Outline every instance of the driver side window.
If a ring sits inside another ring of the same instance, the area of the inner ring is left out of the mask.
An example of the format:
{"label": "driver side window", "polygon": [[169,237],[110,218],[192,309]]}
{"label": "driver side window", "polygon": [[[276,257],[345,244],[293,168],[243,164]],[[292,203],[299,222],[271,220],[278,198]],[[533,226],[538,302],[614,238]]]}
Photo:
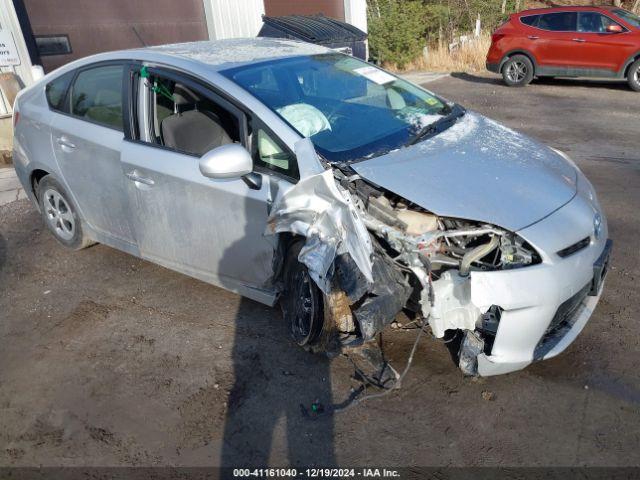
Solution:
{"label": "driver side window", "polygon": [[144,78],[147,93],[149,97],[150,111],[148,128],[150,143],[160,145],[182,153],[200,156],[217,147],[240,141],[240,135],[238,118],[211,95],[206,95],[188,82],[182,82],[156,74],[151,74]]}
{"label": "driver side window", "polygon": [[579,12],[578,31],[588,33],[607,33],[607,28],[611,25],[619,25],[608,17],[597,12]]}

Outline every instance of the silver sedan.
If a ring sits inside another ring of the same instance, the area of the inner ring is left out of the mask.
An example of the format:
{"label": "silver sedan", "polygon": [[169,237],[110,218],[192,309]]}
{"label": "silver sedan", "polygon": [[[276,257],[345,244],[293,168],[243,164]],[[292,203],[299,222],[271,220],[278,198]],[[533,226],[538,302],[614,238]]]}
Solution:
{"label": "silver sedan", "polygon": [[102,54],[71,63],[51,73],[19,95],[15,107],[14,163],[20,179],[51,232],[62,245],[79,250],[97,241],[272,306],[279,301],[295,342],[312,350],[341,349],[368,344],[404,310],[439,338],[456,339],[458,364],[465,374],[491,375],[513,371],[562,352],[582,330],[601,295],[611,247],[605,218],[592,186],[566,154],[554,150],[363,61],[318,46],[282,40],[250,39],[172,45]]}

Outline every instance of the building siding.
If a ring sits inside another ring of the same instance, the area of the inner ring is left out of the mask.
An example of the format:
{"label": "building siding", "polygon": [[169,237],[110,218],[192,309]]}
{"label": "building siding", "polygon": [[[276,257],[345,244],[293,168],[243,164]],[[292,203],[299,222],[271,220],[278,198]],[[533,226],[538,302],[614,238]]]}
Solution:
{"label": "building siding", "polygon": [[204,0],[204,5],[206,14],[209,37],[213,40],[229,38],[255,37],[262,26],[262,16],[265,12],[264,4],[263,0]]}

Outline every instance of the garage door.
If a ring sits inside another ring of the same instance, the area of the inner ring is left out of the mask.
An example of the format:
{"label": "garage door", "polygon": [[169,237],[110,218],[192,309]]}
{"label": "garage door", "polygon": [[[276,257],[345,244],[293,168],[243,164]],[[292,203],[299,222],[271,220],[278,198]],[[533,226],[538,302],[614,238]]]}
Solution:
{"label": "garage door", "polygon": [[24,0],[45,71],[50,71],[72,60],[100,52],[169,43],[202,40],[208,39],[203,0],[104,0],[88,2],[84,0]]}

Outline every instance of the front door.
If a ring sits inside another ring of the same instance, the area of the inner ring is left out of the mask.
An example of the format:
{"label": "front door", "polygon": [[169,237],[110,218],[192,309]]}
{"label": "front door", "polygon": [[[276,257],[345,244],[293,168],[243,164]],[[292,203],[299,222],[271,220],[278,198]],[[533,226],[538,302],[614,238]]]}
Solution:
{"label": "front door", "polygon": [[[591,70],[601,70],[603,75],[613,75],[636,50],[636,43],[628,33],[627,29],[609,17],[598,12],[579,12],[578,23],[578,38],[582,41],[580,49],[576,49],[576,60],[583,68]],[[623,30],[619,33],[612,33],[607,31],[608,26],[617,25]]]}
{"label": "front door", "polygon": [[71,85],[67,97],[68,104],[62,110],[67,113],[56,113],[51,121],[52,142],[56,160],[83,219],[96,234],[99,241],[130,251],[134,238],[129,219],[129,210],[122,173],[120,153],[123,144],[122,83],[124,65],[115,63],[89,67],[80,71]]}
{"label": "front door", "polygon": [[269,202],[269,181],[264,181],[259,187],[241,178],[229,179],[213,179],[203,176],[199,169],[199,157],[218,146],[233,142],[246,142],[246,120],[238,109],[200,85],[174,73],[154,70],[140,82],[139,109],[145,109],[147,114],[138,116],[141,120],[140,139],[125,142],[122,155],[123,169],[137,243],[142,257],[173,269],[266,303],[273,302],[273,293],[267,284],[272,275],[273,237],[265,236]]}

